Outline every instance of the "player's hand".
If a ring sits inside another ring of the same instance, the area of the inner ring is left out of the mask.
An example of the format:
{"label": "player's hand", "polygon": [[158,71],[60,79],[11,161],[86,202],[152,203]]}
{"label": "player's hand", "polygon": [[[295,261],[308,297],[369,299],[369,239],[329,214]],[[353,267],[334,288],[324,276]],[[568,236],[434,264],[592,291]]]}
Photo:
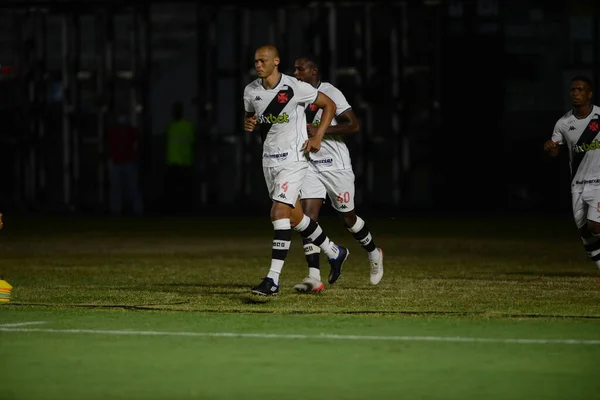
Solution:
{"label": "player's hand", "polygon": [[312,124],[307,124],[307,133],[309,138],[310,138],[314,137],[319,127]]}
{"label": "player's hand", "polygon": [[549,155],[549,156],[554,157],[558,155],[560,150],[560,147],[558,143],[551,140],[549,140],[545,142],[543,147],[545,152]]}
{"label": "player's hand", "polygon": [[314,153],[319,151],[321,147],[321,141],[314,137],[312,137],[305,141],[302,147],[302,150],[306,152],[310,152]]}
{"label": "player's hand", "polygon": [[255,113],[252,117],[246,118],[245,119],[244,124],[244,128],[246,132],[251,132],[255,129],[257,122],[257,116]]}

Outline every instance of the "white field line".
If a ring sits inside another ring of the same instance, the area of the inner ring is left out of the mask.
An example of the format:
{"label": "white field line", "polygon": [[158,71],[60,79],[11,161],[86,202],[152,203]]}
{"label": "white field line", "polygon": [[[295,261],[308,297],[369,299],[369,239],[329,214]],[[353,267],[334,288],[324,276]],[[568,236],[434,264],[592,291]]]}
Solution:
{"label": "white field line", "polygon": [[43,321],[29,321],[31,322],[12,323],[0,324],[0,328],[6,328],[17,327],[21,326],[34,325],[44,324],[47,322]]}
{"label": "white field line", "polygon": [[222,332],[179,332],[157,331],[111,330],[77,329],[52,329],[30,328],[16,328],[0,326],[0,332],[48,333],[79,334],[146,336],[204,337],[243,338],[272,339],[311,340],[334,340],[387,341],[437,342],[489,343],[522,344],[558,344],[581,345],[600,345],[600,340],[574,339],[536,339],[514,338],[481,338],[459,337],[419,336],[370,336],[326,334],[314,335],[292,334],[246,333]]}

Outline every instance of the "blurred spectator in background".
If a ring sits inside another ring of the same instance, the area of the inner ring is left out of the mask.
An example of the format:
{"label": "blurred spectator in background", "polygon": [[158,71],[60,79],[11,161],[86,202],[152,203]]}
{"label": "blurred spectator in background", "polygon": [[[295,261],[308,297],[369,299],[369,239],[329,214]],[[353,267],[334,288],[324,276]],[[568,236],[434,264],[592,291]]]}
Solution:
{"label": "blurred spectator in background", "polygon": [[138,166],[138,150],[140,134],[137,128],[130,123],[129,119],[125,113],[120,113],[115,122],[108,130],[107,138],[108,140],[109,164],[110,194],[109,205],[111,214],[116,215],[121,215],[123,211],[123,206],[128,199],[135,215],[143,215],[143,203],[139,185]]}
{"label": "blurred spectator in background", "polygon": [[182,101],[175,101],[172,105],[172,120],[167,129],[166,136],[166,162],[167,166],[166,170],[164,192],[164,200],[167,212],[171,213],[192,211],[194,197],[194,146],[196,139],[196,134],[194,126],[191,122],[184,117],[184,107]]}

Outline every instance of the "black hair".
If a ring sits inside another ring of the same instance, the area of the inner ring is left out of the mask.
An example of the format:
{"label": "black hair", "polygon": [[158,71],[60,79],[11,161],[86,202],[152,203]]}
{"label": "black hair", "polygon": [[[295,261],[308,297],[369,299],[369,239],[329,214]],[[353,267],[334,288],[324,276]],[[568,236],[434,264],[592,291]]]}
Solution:
{"label": "black hair", "polygon": [[311,67],[316,68],[320,71],[320,61],[317,56],[316,56],[312,54],[306,54],[296,58],[299,59],[305,59],[306,61]]}
{"label": "black hair", "polygon": [[582,81],[589,85],[589,88],[593,90],[593,86],[594,88],[592,81],[587,76],[581,75],[577,75],[571,79],[571,82],[578,81]]}

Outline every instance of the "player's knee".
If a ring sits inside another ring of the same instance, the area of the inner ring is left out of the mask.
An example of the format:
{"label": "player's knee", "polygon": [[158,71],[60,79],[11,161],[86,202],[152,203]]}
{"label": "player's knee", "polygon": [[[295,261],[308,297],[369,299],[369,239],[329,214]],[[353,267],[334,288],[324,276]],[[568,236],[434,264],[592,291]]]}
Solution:
{"label": "player's knee", "polygon": [[286,218],[290,218],[291,216],[291,206],[281,203],[274,203],[274,204],[271,210],[271,220],[273,221]]}
{"label": "player's knee", "polygon": [[355,225],[357,221],[357,217],[355,212],[353,211],[349,211],[351,212],[347,212],[339,213],[341,219],[342,219],[343,223],[346,228],[350,228],[354,226]]}
{"label": "player's knee", "polygon": [[593,221],[588,221],[587,223],[587,227],[590,232],[595,235],[599,235],[600,233],[600,223]]}
{"label": "player's knee", "polygon": [[303,200],[302,203],[302,208],[305,214],[315,221],[318,221],[318,219],[320,211],[320,204],[316,204],[314,201],[308,200]]}

